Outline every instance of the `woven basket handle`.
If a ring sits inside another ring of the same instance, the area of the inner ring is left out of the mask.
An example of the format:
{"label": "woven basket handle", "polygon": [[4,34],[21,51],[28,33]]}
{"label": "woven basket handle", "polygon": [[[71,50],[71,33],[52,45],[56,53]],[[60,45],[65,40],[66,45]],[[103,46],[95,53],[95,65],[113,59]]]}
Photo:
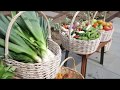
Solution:
{"label": "woven basket handle", "polygon": [[104,11],[104,22],[106,18],[106,15],[107,11]]}
{"label": "woven basket handle", "polygon": [[[104,16],[103,20],[105,21],[106,17],[106,12],[108,11],[104,11]],[[98,12],[99,11],[96,11],[93,17],[93,19],[94,19]]]}
{"label": "woven basket handle", "polygon": [[75,63],[75,59],[73,57],[69,57],[67,58],[61,63],[60,68],[64,65],[65,62],[69,60],[73,60],[73,68],[76,72]]}
{"label": "woven basket handle", "polygon": [[[81,11],[77,11],[74,15],[70,25],[69,35],[69,39],[71,39],[71,33],[73,24],[77,16],[80,12]],[[96,16],[98,11],[96,11],[93,17],[93,20]]]}
{"label": "woven basket handle", "polygon": [[[7,29],[5,41],[5,59],[8,59],[9,49],[9,43],[10,33],[13,25],[19,16],[23,14],[23,13],[27,11],[21,11],[15,15],[10,22]],[[51,29],[50,24],[46,15],[41,11],[40,12],[47,21],[48,25],[48,39],[51,39]]]}

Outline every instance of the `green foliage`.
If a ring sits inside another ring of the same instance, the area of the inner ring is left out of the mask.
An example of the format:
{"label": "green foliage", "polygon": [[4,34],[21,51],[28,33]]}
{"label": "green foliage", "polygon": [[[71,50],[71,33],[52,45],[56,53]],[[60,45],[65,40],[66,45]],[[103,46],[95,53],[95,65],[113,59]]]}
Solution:
{"label": "green foliage", "polygon": [[14,75],[15,68],[14,68],[10,66],[6,66],[2,60],[0,60],[0,79],[12,79],[15,74]]}

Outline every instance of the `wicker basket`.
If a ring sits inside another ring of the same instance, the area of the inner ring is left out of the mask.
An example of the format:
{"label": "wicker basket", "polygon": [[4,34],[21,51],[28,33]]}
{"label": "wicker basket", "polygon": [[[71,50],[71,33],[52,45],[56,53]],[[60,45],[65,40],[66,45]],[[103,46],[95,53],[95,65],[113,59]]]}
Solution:
{"label": "wicker basket", "polygon": [[[75,65],[75,61],[73,57],[69,57],[66,59],[61,63],[59,71],[56,77],[56,79],[84,79],[83,75],[77,71],[76,70]],[[73,63],[74,67],[73,68],[75,69],[68,68],[70,67],[65,67],[63,66],[66,61],[68,61],[69,60],[73,60],[74,62]],[[62,75],[69,75],[71,76],[67,78]],[[63,77],[60,76],[61,74],[62,76]]]}
{"label": "wicker basket", "polygon": [[15,16],[14,16],[9,25],[8,28],[5,41],[5,61],[7,65],[11,65],[15,67],[16,69],[16,71],[15,72],[17,77],[25,79],[50,79],[55,78],[56,75],[59,68],[59,67],[61,60],[61,50],[58,44],[54,42],[51,38],[51,34],[50,25],[46,16],[42,11],[41,13],[47,21],[48,25],[48,30],[49,34],[48,41],[48,46],[51,51],[55,54],[55,57],[51,60],[47,60],[47,62],[44,61],[40,63],[33,63],[35,64],[29,63],[24,63],[16,61],[17,60],[8,59],[8,55],[9,51],[8,49],[9,43],[9,38],[11,29],[13,24],[20,15],[26,11],[22,11],[20,12]]}
{"label": "wicker basket", "polygon": [[[70,35],[73,23],[74,22],[77,15],[78,15],[79,11],[77,11],[74,16],[70,25],[69,36],[68,38],[66,35],[62,34],[61,30],[59,33],[61,38],[62,45],[65,49],[73,52],[79,54],[90,54],[96,51],[98,46],[99,46],[100,40],[100,38],[98,38],[94,40],[87,40],[89,41],[83,40],[79,40],[72,38],[71,37],[71,33]],[[61,29],[63,29],[62,26]]]}
{"label": "wicker basket", "polygon": [[[99,30],[101,34],[101,38],[100,42],[104,42],[109,41],[112,37],[114,31],[114,27],[113,25],[113,29],[108,31],[103,30]],[[104,17],[104,22],[106,18],[106,12],[105,10]]]}
{"label": "wicker basket", "polygon": [[114,31],[114,27],[113,29],[108,31],[102,30],[100,30],[101,36],[101,42],[109,41],[112,37]]}

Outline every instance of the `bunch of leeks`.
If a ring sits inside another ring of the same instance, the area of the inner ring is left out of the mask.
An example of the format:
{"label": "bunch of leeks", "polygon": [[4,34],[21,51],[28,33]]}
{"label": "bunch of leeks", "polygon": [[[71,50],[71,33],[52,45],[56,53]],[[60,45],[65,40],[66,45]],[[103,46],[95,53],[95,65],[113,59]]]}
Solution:
{"label": "bunch of leeks", "polygon": [[[38,63],[43,61],[47,61],[49,60],[55,56],[52,51],[51,52],[48,48],[47,38],[48,40],[48,34],[47,27],[48,25],[46,21],[43,17],[39,17],[38,15],[39,14],[34,11],[29,11],[25,12],[17,19],[12,28],[10,36],[9,45],[9,54],[10,58],[23,62],[28,63]],[[5,37],[8,26],[12,18],[16,13],[15,11],[11,11],[11,17],[9,16],[5,16],[2,14],[0,14],[0,51],[0,56],[4,55],[5,41]]]}

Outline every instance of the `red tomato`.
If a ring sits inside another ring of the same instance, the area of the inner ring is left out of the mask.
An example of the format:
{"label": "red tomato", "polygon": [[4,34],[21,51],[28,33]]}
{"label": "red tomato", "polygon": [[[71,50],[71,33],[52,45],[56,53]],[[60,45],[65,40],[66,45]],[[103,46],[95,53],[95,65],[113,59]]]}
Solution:
{"label": "red tomato", "polygon": [[81,31],[83,29],[79,28],[78,30]]}
{"label": "red tomato", "polygon": [[98,23],[94,23],[93,26],[95,29],[98,25]]}
{"label": "red tomato", "polygon": [[90,22],[86,23],[86,26],[90,25],[89,24],[89,23]]}
{"label": "red tomato", "polygon": [[110,27],[109,25],[110,30],[114,29],[113,28],[112,24]]}
{"label": "red tomato", "polygon": [[77,39],[81,36],[78,35],[74,35],[76,36],[72,37]]}
{"label": "red tomato", "polygon": [[68,29],[68,26],[66,25],[62,26],[66,29]]}
{"label": "red tomato", "polygon": [[112,30],[114,28],[111,26],[105,26],[102,28],[106,31]]}

